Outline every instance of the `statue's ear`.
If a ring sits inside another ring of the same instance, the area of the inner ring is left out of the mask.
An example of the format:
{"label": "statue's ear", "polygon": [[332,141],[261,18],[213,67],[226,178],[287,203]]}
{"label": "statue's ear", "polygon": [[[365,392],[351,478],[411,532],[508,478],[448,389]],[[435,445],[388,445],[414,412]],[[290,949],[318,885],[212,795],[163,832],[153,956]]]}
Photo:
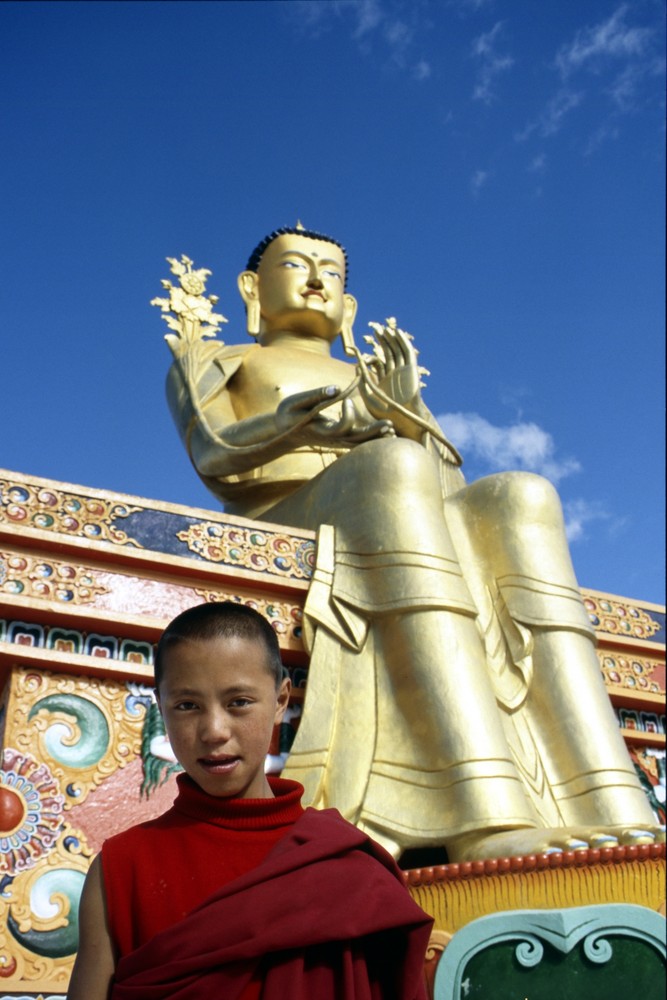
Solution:
{"label": "statue's ear", "polygon": [[351,294],[346,293],[343,298],[344,306],[341,336],[345,353],[350,356],[356,356],[356,349],[354,341],[353,326],[357,310],[357,300]]}
{"label": "statue's ear", "polygon": [[240,273],[237,280],[239,291],[246,307],[247,332],[254,337],[258,336],[260,332],[260,322],[261,318],[259,298],[258,281],[258,276],[256,272],[247,270]]}
{"label": "statue's ear", "polygon": [[258,276],[256,272],[247,270],[240,273],[237,280],[238,289],[247,307],[250,300],[258,299]]}

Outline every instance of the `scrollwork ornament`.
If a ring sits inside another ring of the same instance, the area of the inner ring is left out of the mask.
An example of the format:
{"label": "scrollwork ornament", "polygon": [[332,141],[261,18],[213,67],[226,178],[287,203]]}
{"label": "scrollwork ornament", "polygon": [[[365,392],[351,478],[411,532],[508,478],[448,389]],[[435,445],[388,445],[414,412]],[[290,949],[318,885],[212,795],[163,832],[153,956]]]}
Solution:
{"label": "scrollwork ornament", "polygon": [[[613,957],[613,950],[609,941],[599,933],[594,933],[587,936],[583,942],[583,948],[585,956],[591,961],[597,964],[605,964]],[[608,934],[608,931],[603,932]]]}
{"label": "scrollwork ornament", "polygon": [[529,935],[524,940],[520,941],[515,950],[515,955],[519,963],[524,967],[529,968],[537,966],[542,960],[544,953],[544,947],[537,937]]}
{"label": "scrollwork ornament", "polygon": [[17,669],[14,674],[16,689],[7,735],[22,751],[29,752],[38,743],[40,756],[48,765],[66,795],[66,809],[83,802],[89,792],[107,777],[139,755],[144,709],[130,711],[127,705],[128,686],[122,682],[92,678],[78,679],[43,671],[37,693],[29,670]]}

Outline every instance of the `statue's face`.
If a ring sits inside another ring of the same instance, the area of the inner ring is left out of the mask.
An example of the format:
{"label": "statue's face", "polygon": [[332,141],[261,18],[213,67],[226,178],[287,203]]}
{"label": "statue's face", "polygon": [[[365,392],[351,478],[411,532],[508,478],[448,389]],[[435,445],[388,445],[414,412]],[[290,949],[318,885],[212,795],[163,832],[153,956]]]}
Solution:
{"label": "statue's face", "polygon": [[257,271],[257,290],[260,304],[263,332],[290,331],[332,340],[340,333],[346,307],[344,290],[345,278],[345,260],[342,250],[334,244],[294,234],[284,234],[273,241],[264,252]]}

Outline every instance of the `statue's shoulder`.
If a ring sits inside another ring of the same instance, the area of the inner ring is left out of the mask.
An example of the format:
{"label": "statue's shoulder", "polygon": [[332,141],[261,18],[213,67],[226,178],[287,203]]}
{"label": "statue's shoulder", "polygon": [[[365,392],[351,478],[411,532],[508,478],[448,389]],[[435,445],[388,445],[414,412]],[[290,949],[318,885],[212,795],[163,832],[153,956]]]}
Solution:
{"label": "statue's shoulder", "polygon": [[230,365],[236,362],[242,363],[248,353],[258,349],[258,345],[254,343],[241,345],[230,345],[222,344],[216,345],[216,350],[212,354],[211,359],[215,364],[222,365]]}
{"label": "statue's shoulder", "polygon": [[[187,398],[196,397],[203,406],[215,398],[225,394],[230,381],[241,367],[249,352],[257,348],[256,344],[236,345],[226,345],[216,340],[203,343],[199,342],[195,351],[188,352],[172,363],[167,376],[167,396],[172,413],[182,414],[191,410]],[[177,423],[183,422],[179,417]]]}
{"label": "statue's shoulder", "polygon": [[[226,385],[243,364],[249,352],[253,351],[255,344],[231,345],[216,344],[209,355],[207,359],[208,380],[213,379],[220,389]],[[215,344],[211,343],[208,348],[213,348]]]}

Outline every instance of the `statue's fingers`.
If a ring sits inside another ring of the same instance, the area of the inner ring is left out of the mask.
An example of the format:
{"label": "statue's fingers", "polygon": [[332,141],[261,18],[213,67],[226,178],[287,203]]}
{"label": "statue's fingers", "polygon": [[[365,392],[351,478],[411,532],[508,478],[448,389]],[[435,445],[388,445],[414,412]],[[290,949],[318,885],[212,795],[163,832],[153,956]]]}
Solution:
{"label": "statue's fingers", "polygon": [[413,345],[410,335],[397,328],[393,333],[393,341],[395,356],[400,358],[400,363],[404,365],[417,365],[417,352]]}
{"label": "statue's fingers", "polygon": [[382,351],[382,361],[385,373],[386,374],[393,372],[396,367],[397,361],[395,353],[395,346],[392,341],[392,336],[391,331],[386,328],[381,328],[377,333],[377,339]]}
{"label": "statue's fingers", "polygon": [[417,366],[417,353],[412,343],[412,337],[404,331],[394,325],[389,325],[385,328],[387,346],[391,353],[396,367]]}
{"label": "statue's fingers", "polygon": [[334,420],[318,416],[314,425],[318,434],[327,438],[344,436],[353,430],[355,417],[353,405],[350,400],[346,398],[343,402],[340,416],[338,420]]}
{"label": "statue's fingers", "polygon": [[391,420],[385,419],[376,420],[362,427],[347,435],[346,440],[350,443],[361,443],[372,439],[395,437],[396,433],[394,426]]}
{"label": "statue's fingers", "polygon": [[294,394],[281,401],[278,408],[279,412],[294,413],[300,413],[312,410],[319,406],[331,404],[340,391],[340,387],[335,385],[330,385]]}

